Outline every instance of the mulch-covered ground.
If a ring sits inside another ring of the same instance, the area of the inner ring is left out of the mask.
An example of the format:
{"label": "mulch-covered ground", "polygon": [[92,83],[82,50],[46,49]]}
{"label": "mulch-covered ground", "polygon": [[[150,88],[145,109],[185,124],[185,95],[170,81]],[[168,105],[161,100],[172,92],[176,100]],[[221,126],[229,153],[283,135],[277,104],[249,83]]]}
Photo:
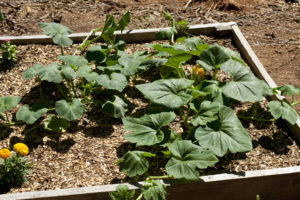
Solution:
{"label": "mulch-covered ground", "polygon": [[[127,179],[126,174],[120,173],[116,163],[119,158],[127,151],[132,148],[122,137],[125,133],[121,120],[112,118],[105,114],[92,109],[87,111],[85,115],[78,122],[74,123],[67,133],[57,134],[46,131],[39,127],[24,125],[1,130],[0,146],[5,147],[20,141],[26,143],[30,148],[30,153],[27,160],[33,163],[32,172],[28,177],[28,183],[19,188],[14,188],[9,192],[18,192],[53,189],[89,186],[121,182]],[[225,157],[215,166],[203,171],[202,174],[206,174],[226,172],[239,172],[247,170],[267,169],[272,168],[292,166],[296,166],[300,164],[300,148],[292,138],[288,135],[288,131],[278,123],[279,127],[274,123],[267,124],[251,123],[245,121],[244,124],[253,141],[254,150],[245,154],[229,154]],[[23,45],[16,47],[20,50],[19,57],[19,63],[11,69],[0,72],[0,88],[1,86],[0,96],[10,95],[23,96],[22,103],[33,102],[39,95],[34,80],[24,80],[22,77],[22,72],[36,63],[45,65],[58,60],[57,57],[60,53],[60,49],[54,45]],[[137,93],[127,96],[128,101],[132,104],[128,113],[129,115],[133,114],[147,105],[140,98]],[[210,43],[218,43],[228,47],[232,47],[231,38],[223,39],[219,39],[204,37],[203,39]],[[140,50],[145,49],[144,45],[136,44],[130,44],[127,51],[130,53]],[[179,119],[177,118],[170,126],[180,132],[182,130]],[[243,103],[238,109],[246,110],[252,105]],[[70,47],[64,52],[67,54],[73,51]],[[124,90],[131,91],[136,91],[129,87]],[[262,109],[266,106],[262,103]]]}

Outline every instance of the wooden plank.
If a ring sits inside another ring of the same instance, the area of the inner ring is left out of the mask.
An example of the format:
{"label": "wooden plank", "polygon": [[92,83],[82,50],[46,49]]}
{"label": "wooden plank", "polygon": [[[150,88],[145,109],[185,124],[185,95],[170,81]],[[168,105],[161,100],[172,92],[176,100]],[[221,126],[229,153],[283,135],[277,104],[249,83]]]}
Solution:
{"label": "wooden plank", "polygon": [[[153,29],[145,29],[129,30],[125,30],[121,33],[119,30],[114,33],[119,36],[123,40],[126,42],[148,42],[156,40],[155,33],[159,31],[168,28],[157,28]],[[186,32],[193,34],[197,34],[212,35],[220,33],[224,34],[225,33],[230,34],[232,24],[233,25],[237,23],[233,22],[229,22],[227,23],[220,23],[208,24],[194,25],[190,26]],[[12,44],[51,44],[53,40],[49,37],[44,35],[29,35],[25,36],[1,36],[0,41],[5,39],[9,39]],[[76,42],[82,42],[90,33],[74,33],[69,35],[69,38]],[[96,32],[95,36],[101,35],[101,32]],[[184,34],[182,33],[177,35],[179,36]]]}
{"label": "wooden plank", "polygon": [[[263,199],[270,199],[274,200],[285,199],[293,200],[299,199],[300,193],[300,166],[281,168],[265,170],[247,171],[245,173],[237,174],[223,174],[203,176],[200,177],[201,181],[184,184],[179,184],[173,181],[166,182],[167,190],[168,194],[167,199],[178,200],[186,199],[193,200],[198,200],[199,198],[203,200],[209,200],[213,199],[217,200],[221,199],[240,200],[254,200],[256,194],[260,194]],[[15,194],[10,194],[0,195],[0,200],[70,200],[90,200],[105,199],[109,200],[109,192],[114,191],[118,184],[107,185],[66,189],[31,192],[27,192]],[[134,185],[132,184],[127,184],[130,189],[138,189],[145,183],[141,182]]]}
{"label": "wooden plank", "polygon": [[[270,76],[263,66],[247,41],[240,30],[237,25],[233,25],[232,28],[232,33],[235,44],[241,53],[243,57],[249,65],[257,77],[263,80],[272,88],[278,87],[277,86],[277,85],[273,79]],[[286,122],[287,125],[295,139],[300,143],[300,118],[299,116],[296,122],[296,124],[292,125],[290,123]],[[279,95],[275,95],[270,98],[272,98],[277,100],[281,100],[285,98],[284,97]]]}

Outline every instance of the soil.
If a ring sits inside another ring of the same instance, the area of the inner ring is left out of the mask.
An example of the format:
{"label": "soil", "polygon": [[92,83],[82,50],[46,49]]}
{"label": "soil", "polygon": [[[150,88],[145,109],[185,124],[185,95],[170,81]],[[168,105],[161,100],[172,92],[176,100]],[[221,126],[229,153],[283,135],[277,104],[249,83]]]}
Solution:
{"label": "soil", "polygon": [[[122,127],[122,122],[111,118],[104,114],[91,112],[77,123],[66,133],[58,135],[27,125],[1,130],[0,139],[0,147],[6,147],[19,141],[24,142],[29,145],[31,152],[27,159],[33,163],[33,172],[28,176],[29,184],[18,188],[14,188],[9,192],[18,192],[88,186],[115,183],[126,179],[126,175],[119,172],[116,162],[124,152],[131,148],[122,137],[125,133]],[[177,19],[184,19],[193,24],[232,21],[237,22],[246,38],[269,73],[278,85],[285,84],[292,84],[300,88],[300,8],[298,3],[291,4],[280,0],[235,0],[233,4],[225,0],[215,5],[213,0],[202,1],[198,0],[177,0]],[[0,35],[13,35],[36,34],[42,33],[36,24],[38,22],[59,22],[69,27],[74,32],[87,32],[104,24],[105,14],[112,14],[117,18],[126,10],[130,10],[132,22],[128,25],[130,29],[143,28],[166,27],[167,23],[162,16],[162,11],[173,12],[172,1],[160,0],[129,0],[125,1],[115,0],[25,0],[17,1],[1,0],[0,5],[6,19],[2,24]],[[230,154],[217,165],[219,170],[234,172],[300,165],[300,150],[297,144],[288,134],[285,128],[272,123],[265,125],[260,125],[244,122],[248,132],[253,139],[254,149],[246,154]],[[34,89],[36,85],[33,80],[24,80],[21,76],[22,72],[36,63],[47,65],[55,60],[60,51],[55,45],[23,45],[17,47],[19,51],[19,63],[12,69],[0,72],[0,96],[8,95],[25,96],[24,103],[30,102],[39,92]],[[129,46],[132,52],[143,47],[133,44]],[[213,40],[209,42],[220,42],[225,45],[231,42],[228,40],[220,41]],[[136,102],[129,98],[132,104],[140,106],[140,100]],[[202,173],[216,172],[214,167]],[[96,121],[94,120],[97,115],[104,116]],[[180,129],[176,121],[171,125]],[[66,53],[73,52],[71,48],[67,48]],[[296,110],[300,113],[299,105]],[[252,105],[242,105],[246,107]]]}

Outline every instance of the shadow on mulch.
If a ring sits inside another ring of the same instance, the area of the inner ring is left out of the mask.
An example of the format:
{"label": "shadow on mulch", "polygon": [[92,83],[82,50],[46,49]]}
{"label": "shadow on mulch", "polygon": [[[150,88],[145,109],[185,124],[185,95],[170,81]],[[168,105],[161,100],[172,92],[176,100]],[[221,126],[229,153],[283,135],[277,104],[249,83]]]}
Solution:
{"label": "shadow on mulch", "polygon": [[262,147],[275,153],[276,154],[280,154],[284,155],[288,153],[289,151],[289,150],[288,146],[293,144],[293,142],[290,137],[281,132],[277,132],[270,136],[264,136],[260,137],[258,141],[257,141]]}
{"label": "shadow on mulch", "polygon": [[9,138],[10,135],[13,131],[13,129],[9,127],[1,127],[0,125],[0,141],[4,140],[8,138]]}
{"label": "shadow on mulch", "polygon": [[[239,118],[242,123],[242,124],[245,128],[249,128],[250,124],[250,122],[252,122],[256,129],[264,129],[269,128],[272,124],[272,122],[262,121],[260,121],[248,119]],[[260,119],[264,119],[268,120],[269,119],[273,119],[273,117],[270,113],[266,111],[262,108],[259,106],[257,106],[256,109],[257,109],[255,117]],[[254,109],[254,104],[247,110],[242,110],[238,111],[237,115],[249,117],[250,116],[252,116]]]}
{"label": "shadow on mulch", "polygon": [[45,143],[49,146],[55,151],[59,153],[67,153],[71,147],[75,144],[75,142],[72,138],[68,138],[66,139],[65,139],[61,141],[48,141]]}

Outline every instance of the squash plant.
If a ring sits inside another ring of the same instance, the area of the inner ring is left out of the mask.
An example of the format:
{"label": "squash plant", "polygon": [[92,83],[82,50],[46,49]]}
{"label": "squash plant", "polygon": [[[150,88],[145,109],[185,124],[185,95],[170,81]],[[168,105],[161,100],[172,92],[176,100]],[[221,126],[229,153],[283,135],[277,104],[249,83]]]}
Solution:
{"label": "squash plant", "polygon": [[[32,105],[22,105],[16,113],[17,122],[11,122],[7,114],[8,110],[18,105],[22,97],[0,97],[0,118],[6,122],[0,124],[8,126],[18,123],[34,124],[42,118],[43,127],[47,130],[64,133],[70,126],[70,122],[81,118],[91,105],[106,112],[116,118],[121,118],[125,129],[128,133],[123,136],[129,142],[137,147],[123,155],[117,163],[121,171],[127,173],[129,177],[135,177],[147,180],[138,199],[165,199],[166,194],[165,187],[158,179],[172,179],[199,180],[199,169],[204,169],[217,163],[220,158],[229,153],[246,152],[252,150],[252,142],[240,120],[272,121],[281,118],[292,124],[296,123],[298,116],[292,107],[300,102],[296,102],[294,96],[300,94],[300,89],[293,86],[287,85],[272,89],[264,82],[258,79],[247,67],[238,53],[218,45],[207,45],[199,37],[180,37],[175,43],[175,34],[187,23],[175,21],[170,14],[165,12],[166,19],[171,21],[171,29],[161,31],[156,34],[158,38],[166,38],[170,40],[169,44],[147,45],[153,49],[150,53],[145,51],[137,52],[131,55],[125,52],[126,44],[113,33],[118,30],[123,31],[130,20],[129,12],[125,12],[117,23],[111,15],[107,16],[103,27],[92,30],[85,40],[79,45],[73,55],[64,55],[64,47],[72,45],[72,41],[68,36],[72,31],[63,25],[52,23],[39,23],[45,34],[52,37],[54,43],[60,46],[62,52],[57,61],[46,66],[36,64],[23,72],[23,78],[28,79],[34,78],[39,86],[40,100]],[[148,108],[142,116],[134,117],[127,115],[128,105],[126,104],[124,90],[129,84],[133,85],[148,102]],[[262,119],[258,117],[256,111],[258,102],[263,101],[265,97],[277,93],[292,96],[292,103],[286,100],[276,101],[270,101],[267,106],[274,119]],[[161,75],[154,81],[136,85],[136,77],[144,78],[142,73],[154,67]],[[240,102],[252,102],[254,109],[251,116],[235,115],[234,108]],[[110,196],[114,199],[130,199],[134,198],[134,193],[125,186],[121,186]],[[52,102],[42,86],[43,82],[48,82],[56,87],[56,102]],[[177,117],[182,123],[182,131],[178,132],[169,126]],[[154,163],[162,168],[157,176],[152,176],[150,167]],[[103,30],[101,34],[95,38],[95,31]],[[226,79],[222,80],[219,74],[226,75]],[[102,42],[94,44],[101,38]]]}

